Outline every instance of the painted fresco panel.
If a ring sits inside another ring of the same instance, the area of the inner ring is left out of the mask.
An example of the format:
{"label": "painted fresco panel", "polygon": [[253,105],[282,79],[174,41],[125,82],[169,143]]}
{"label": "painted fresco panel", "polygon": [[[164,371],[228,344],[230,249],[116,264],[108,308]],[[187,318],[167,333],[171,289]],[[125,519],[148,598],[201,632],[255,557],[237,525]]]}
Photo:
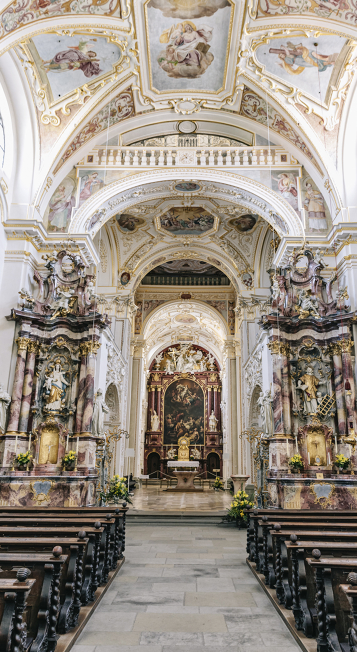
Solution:
{"label": "painted fresco panel", "polygon": [[71,172],[62,180],[52,195],[44,215],[44,225],[48,232],[67,232],[69,227],[73,208],[75,207],[77,186],[78,181],[76,177],[76,170],[74,167]]}
{"label": "painted fresco panel", "polygon": [[170,233],[176,235],[199,235],[206,232],[212,228],[214,224],[214,217],[208,213],[205,209],[198,207],[188,208],[174,207],[165,212],[160,218],[161,227]]}
{"label": "painted fresco panel", "polygon": [[292,207],[299,215],[299,193],[298,184],[299,170],[275,170],[271,172],[271,185],[272,189],[284,198]]}
{"label": "painted fresco panel", "polygon": [[226,61],[228,55],[229,31],[232,9],[228,0],[209,0],[193,3],[174,3],[169,0],[150,0],[146,8],[152,83],[153,87],[159,91],[187,89],[217,91],[223,86]]}
{"label": "painted fresco panel", "polygon": [[204,394],[202,388],[193,380],[184,378],[180,378],[171,384],[165,392],[164,401],[164,444],[177,444],[179,438],[184,435],[189,436],[191,444],[204,445]]}

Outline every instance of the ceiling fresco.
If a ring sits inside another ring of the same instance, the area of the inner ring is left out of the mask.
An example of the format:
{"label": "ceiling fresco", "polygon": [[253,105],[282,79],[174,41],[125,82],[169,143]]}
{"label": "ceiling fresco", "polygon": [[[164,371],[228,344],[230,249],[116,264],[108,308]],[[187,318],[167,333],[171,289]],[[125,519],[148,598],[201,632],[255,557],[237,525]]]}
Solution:
{"label": "ceiling fresco", "polygon": [[76,36],[63,36],[56,34],[42,34],[34,37],[29,42],[28,47],[43,85],[47,86],[51,94],[51,103],[55,100],[64,96],[85,84],[113,70],[114,64],[121,60],[122,52],[117,45],[106,38],[88,35]]}
{"label": "ceiling fresco", "polygon": [[169,0],[149,0],[145,7],[147,26],[150,74],[153,87],[158,91],[198,89],[204,89],[212,92],[217,91],[224,85],[224,77],[229,50],[231,17],[233,8],[228,0],[210,0],[198,3],[194,9],[190,3],[174,3]]}
{"label": "ceiling fresco", "polygon": [[45,19],[51,17],[58,17],[86,15],[94,16],[111,16],[119,18],[121,15],[120,4],[120,0],[14,0],[0,13],[0,37],[22,26],[25,26],[40,19]]}
{"label": "ceiling fresco", "polygon": [[214,227],[215,218],[204,209],[200,207],[173,207],[164,212],[159,218],[161,229],[173,235],[201,235],[206,233]]}
{"label": "ceiling fresco", "polygon": [[271,16],[292,17],[295,15],[309,15],[325,19],[332,19],[333,22],[340,21],[354,26],[357,22],[357,7],[354,0],[325,0],[317,2],[316,0],[258,0],[256,14],[257,18],[267,17]]}

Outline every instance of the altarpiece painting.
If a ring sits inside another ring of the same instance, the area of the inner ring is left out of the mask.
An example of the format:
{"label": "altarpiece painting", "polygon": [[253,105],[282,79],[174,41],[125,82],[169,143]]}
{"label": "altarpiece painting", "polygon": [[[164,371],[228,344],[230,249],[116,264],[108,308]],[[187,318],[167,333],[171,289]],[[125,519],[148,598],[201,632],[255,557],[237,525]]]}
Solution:
{"label": "altarpiece painting", "polygon": [[176,445],[180,437],[184,435],[189,438],[191,444],[200,445],[204,445],[204,425],[205,421],[204,394],[202,389],[198,383],[193,380],[184,378],[180,378],[169,385],[164,397],[164,445]]}

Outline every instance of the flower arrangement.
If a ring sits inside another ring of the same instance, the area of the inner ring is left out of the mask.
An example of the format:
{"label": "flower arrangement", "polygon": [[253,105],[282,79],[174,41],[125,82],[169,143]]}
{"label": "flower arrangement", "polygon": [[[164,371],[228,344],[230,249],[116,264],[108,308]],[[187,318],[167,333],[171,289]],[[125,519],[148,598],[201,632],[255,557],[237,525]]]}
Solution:
{"label": "flower arrangement", "polygon": [[118,475],[114,475],[109,481],[109,486],[107,491],[101,491],[100,495],[102,499],[105,503],[111,501],[116,502],[120,499],[124,500],[132,504],[132,502],[129,496],[129,492],[127,486],[127,479]]}
{"label": "flower arrangement", "polygon": [[33,456],[31,455],[29,451],[25,452],[27,453],[21,453],[17,455],[16,460],[16,464],[19,466],[26,466],[31,460]]}
{"label": "flower arrangement", "polygon": [[247,493],[240,489],[233,497],[233,499],[229,509],[228,510],[228,516],[232,519],[236,519],[236,521],[244,522],[248,519],[243,509],[251,509],[253,506],[253,502],[250,501]]}
{"label": "flower arrangement", "polygon": [[348,458],[342,454],[336,454],[334,462],[335,464],[339,469],[346,470],[349,464],[349,458]]}
{"label": "flower arrangement", "polygon": [[214,483],[213,488],[216,490],[223,490],[224,492],[224,484],[222,480],[217,476]]}
{"label": "flower arrangement", "polygon": [[301,455],[297,454],[295,454],[290,458],[288,463],[290,467],[294,468],[292,469],[303,470],[304,468],[304,464]]}
{"label": "flower arrangement", "polygon": [[62,459],[62,464],[65,469],[74,465],[76,461],[76,453],[72,450],[71,449]]}

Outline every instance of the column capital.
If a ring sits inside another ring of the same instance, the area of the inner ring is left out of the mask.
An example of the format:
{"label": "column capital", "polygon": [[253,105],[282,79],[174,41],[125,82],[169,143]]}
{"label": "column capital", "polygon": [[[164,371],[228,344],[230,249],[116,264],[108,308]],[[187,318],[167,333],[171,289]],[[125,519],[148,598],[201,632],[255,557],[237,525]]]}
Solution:
{"label": "column capital", "polygon": [[350,339],[342,339],[339,344],[340,344],[341,349],[342,353],[350,353],[354,345],[354,342]]}
{"label": "column capital", "polygon": [[273,340],[273,341],[267,343],[267,345],[272,355],[276,355],[280,354],[289,357],[290,353],[290,347],[289,343],[283,342],[277,340]]}
{"label": "column capital", "polygon": [[33,353],[37,354],[39,349],[39,343],[35,341],[31,340],[30,340],[28,344],[27,349],[29,353]]}
{"label": "column capital", "polygon": [[18,337],[16,340],[19,352],[21,350],[27,350],[30,340],[28,337]]}
{"label": "column capital", "polygon": [[333,342],[328,345],[328,352],[333,356],[337,356],[341,354],[341,344],[338,342]]}

